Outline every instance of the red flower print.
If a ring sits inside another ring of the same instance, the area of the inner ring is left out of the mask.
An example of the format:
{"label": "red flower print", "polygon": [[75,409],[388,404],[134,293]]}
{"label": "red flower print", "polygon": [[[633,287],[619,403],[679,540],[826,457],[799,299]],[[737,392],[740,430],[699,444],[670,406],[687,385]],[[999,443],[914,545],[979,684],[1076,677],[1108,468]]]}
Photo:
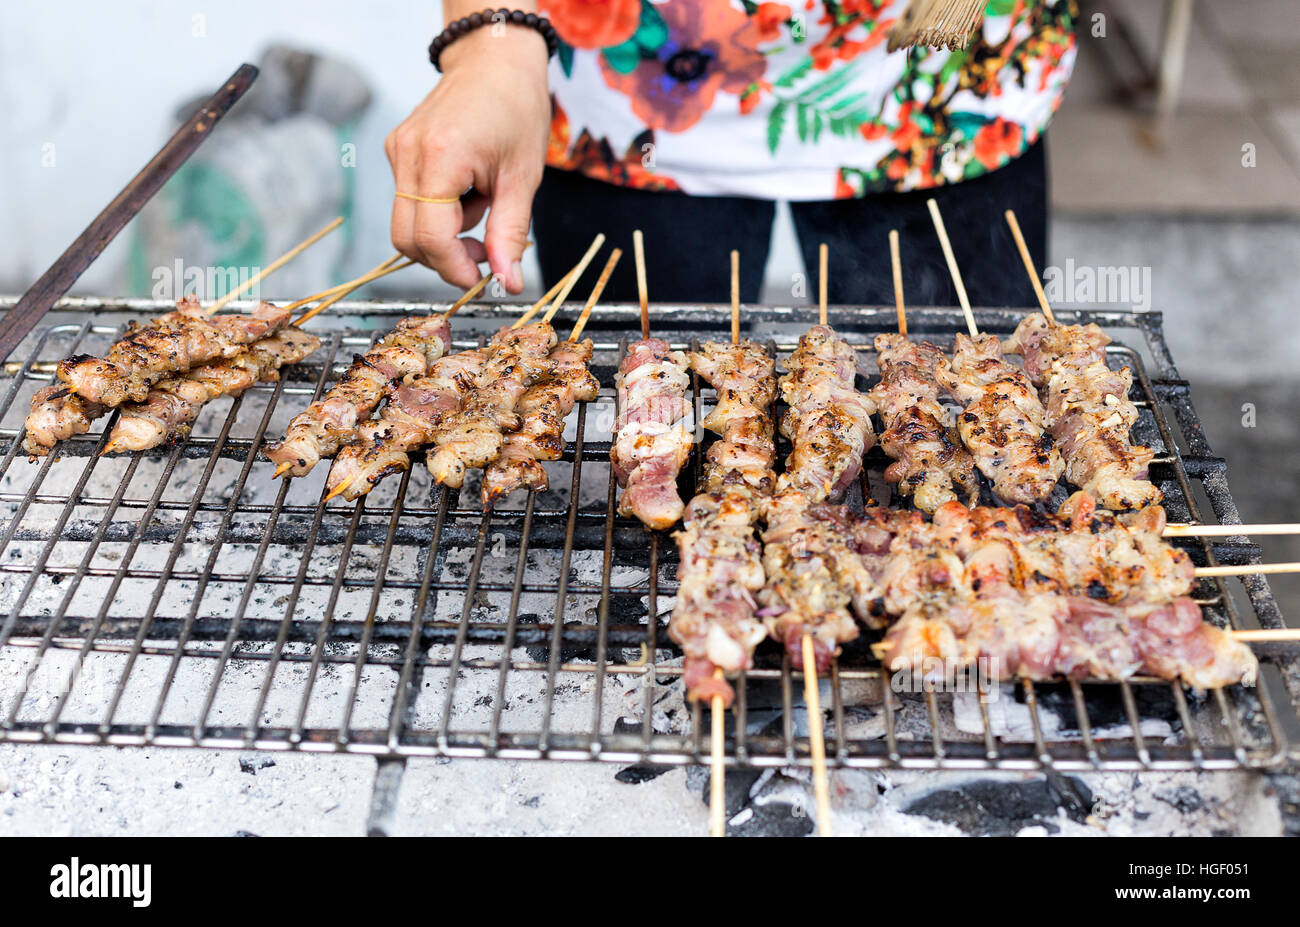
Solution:
{"label": "red flower print", "polygon": [[881,123],[872,121],[874,122],[864,122],[859,127],[860,134],[868,141],[876,141],[885,136],[889,132],[888,127]]}
{"label": "red flower print", "polygon": [[653,59],[642,60],[631,73],[621,74],[601,60],[602,73],[608,86],[629,96],[633,112],[650,129],[681,133],[697,123],[712,105],[719,90],[739,95],[762,78],[767,61],[757,48],[760,38],[758,24],[726,0],[670,0],[655,6],[668,28],[669,37]]}
{"label": "red flower print", "polygon": [[574,48],[604,48],[621,44],[631,38],[639,25],[642,0],[544,0],[541,9],[549,19],[562,39]]}
{"label": "red flower print", "polygon": [[975,157],[987,170],[994,170],[1011,158],[1019,155],[1023,141],[1023,129],[1018,123],[998,117],[992,122],[982,127],[975,136],[973,151]]}
{"label": "red flower print", "polygon": [[745,90],[740,99],[739,111],[743,116],[752,112],[761,101],[763,92],[771,92],[772,87],[769,82],[760,80],[753,84]]}
{"label": "red flower print", "polygon": [[571,137],[570,124],[566,114],[552,95],[552,114],[548,144],[547,159],[547,164],[557,164],[562,162],[569,148]]}
{"label": "red flower print", "polygon": [[792,17],[791,7],[783,3],[769,2],[759,3],[754,19],[759,29],[760,39],[764,41],[774,40],[780,38],[780,27]]}
{"label": "red flower print", "polygon": [[898,150],[905,152],[911,149],[914,144],[919,140],[922,134],[920,126],[916,122],[908,121],[901,125],[891,133],[891,139]]}

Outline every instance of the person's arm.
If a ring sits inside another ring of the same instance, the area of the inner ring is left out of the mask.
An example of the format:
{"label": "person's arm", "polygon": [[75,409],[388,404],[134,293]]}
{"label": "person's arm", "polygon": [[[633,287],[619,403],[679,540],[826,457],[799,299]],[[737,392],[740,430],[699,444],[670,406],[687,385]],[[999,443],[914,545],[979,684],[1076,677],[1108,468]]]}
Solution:
{"label": "person's arm", "polygon": [[[535,29],[509,24],[487,24],[453,41],[439,59],[444,74],[432,91],[387,138],[384,146],[393,170],[396,191],[437,198],[459,195],[472,184],[476,193],[462,204],[431,204],[395,197],[391,228],[392,242],[401,253],[434,269],[450,283],[467,289],[480,278],[477,262],[485,260],[513,294],[524,287],[519,262],[525,247],[532,201],[544,167],[550,119],[546,42]],[[483,0],[445,0],[443,7],[447,24],[484,8]],[[477,224],[487,209],[488,215],[484,242],[458,236]],[[536,0],[520,0],[509,8],[537,12]]]}

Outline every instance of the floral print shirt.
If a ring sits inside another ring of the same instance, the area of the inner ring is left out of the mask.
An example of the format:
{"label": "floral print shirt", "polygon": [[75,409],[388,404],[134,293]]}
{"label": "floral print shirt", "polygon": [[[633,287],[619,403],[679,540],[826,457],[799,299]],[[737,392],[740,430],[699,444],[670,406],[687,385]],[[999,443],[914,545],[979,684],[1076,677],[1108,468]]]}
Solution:
{"label": "floral print shirt", "polygon": [[1076,0],[989,0],[982,25],[965,50],[950,52],[919,48],[887,53],[887,36],[907,0],[794,0],[790,3],[743,0],[541,0],[562,41],[550,74],[554,103],[548,164],[623,186],[769,199],[824,200],[920,189],[971,178],[1015,159],[1041,135],[1059,104],[1075,59]]}

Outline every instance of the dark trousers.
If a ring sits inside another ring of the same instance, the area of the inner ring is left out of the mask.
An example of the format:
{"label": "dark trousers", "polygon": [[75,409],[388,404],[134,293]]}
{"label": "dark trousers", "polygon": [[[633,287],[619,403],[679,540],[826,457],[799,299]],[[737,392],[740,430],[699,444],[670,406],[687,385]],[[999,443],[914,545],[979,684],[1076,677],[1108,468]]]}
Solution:
{"label": "dark trousers", "polygon": [[[909,305],[957,306],[955,291],[925,202],[932,197],[938,201],[972,305],[993,307],[1034,305],[1035,297],[1003,215],[1006,209],[1014,209],[1040,274],[1045,266],[1047,197],[1045,157],[1041,140],[1008,165],[965,182],[922,191],[878,194],[859,199],[791,203],[793,221],[808,275],[802,286],[803,299],[794,295],[798,281],[791,281],[791,295],[778,295],[778,301],[816,301],[819,244],[825,241],[829,248],[828,302],[852,305],[892,305],[894,297],[887,235],[891,228],[900,232],[905,299]],[[729,251],[739,249],[741,300],[752,303],[759,301],[770,244],[775,204],[767,200],[634,190],[590,179],[578,173],[548,168],[534,201],[533,228],[545,284],[549,287],[578,262],[595,234],[601,232],[625,253],[603,296],[610,301],[635,301],[637,296],[632,249],[632,230],[644,231],[649,298],[661,302],[721,303],[729,301]]]}

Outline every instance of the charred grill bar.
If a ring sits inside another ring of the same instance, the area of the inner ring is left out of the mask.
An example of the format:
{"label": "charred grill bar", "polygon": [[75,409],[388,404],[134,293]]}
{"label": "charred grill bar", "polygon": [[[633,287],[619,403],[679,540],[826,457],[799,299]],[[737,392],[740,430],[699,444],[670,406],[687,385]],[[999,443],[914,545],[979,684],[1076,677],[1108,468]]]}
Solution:
{"label": "charred grill bar", "polygon": [[[321,508],[326,467],[298,480],[276,481],[260,450],[400,317],[428,306],[353,303],[334,310],[373,316],[375,332],[349,331],[338,317],[322,320],[323,347],[281,379],[207,406],[184,443],[129,456],[98,457],[117,412],[30,464],[18,436],[32,393],[49,384],[60,357],[103,350],[120,332],[127,313],[166,312],[164,304],[67,300],[26,340],[0,381],[0,741],[174,745],[359,752],[385,757],[444,755],[684,763],[708,760],[700,707],[674,701],[683,668],[665,629],[676,584],[676,545],[616,512],[618,491],[608,460],[615,369],[638,324],[635,306],[601,307],[590,319],[600,397],[578,406],[566,427],[563,457],[548,464],[550,491],[508,496],[485,514],[475,479],[458,490],[432,485],[423,467],[413,468],[352,503],[338,498]],[[1029,721],[1024,736],[999,728],[986,690],[970,693],[897,691],[870,650],[874,632],[849,643],[830,671],[828,759],[832,765],[1029,769],[1223,769],[1277,765],[1291,752],[1300,684],[1292,648],[1262,646],[1260,684],[1197,695],[1163,681],[1026,683],[1000,692]],[[1163,339],[1159,314],[1062,313],[1063,322],[1098,322],[1116,341],[1105,349],[1108,365],[1133,369],[1137,442],[1156,449],[1151,469],[1173,521],[1236,521],[1222,461],[1213,455]],[[809,762],[807,741],[796,728],[802,686],[780,646],[767,641],[737,685],[726,751],[738,765],[770,766]],[[1200,581],[1194,594],[1213,620],[1232,628],[1283,626],[1265,577]],[[656,307],[657,332],[682,351],[725,336],[723,314],[700,307]],[[812,318],[808,308],[746,310],[746,335],[772,339],[779,356],[787,355]],[[830,323],[873,364],[872,340],[895,325],[893,308],[831,311]],[[848,493],[847,504],[889,500],[888,459],[877,447]],[[955,310],[910,310],[911,335],[949,348],[962,319]],[[1242,539],[1178,541],[1199,564],[1247,562],[1259,553]],[[517,310],[478,308],[457,315],[456,349],[473,347],[472,327],[485,335],[517,316]],[[978,311],[980,331],[1009,336],[1024,313]],[[696,453],[681,484],[689,499],[702,466]],[[692,380],[697,423],[712,391]]]}

